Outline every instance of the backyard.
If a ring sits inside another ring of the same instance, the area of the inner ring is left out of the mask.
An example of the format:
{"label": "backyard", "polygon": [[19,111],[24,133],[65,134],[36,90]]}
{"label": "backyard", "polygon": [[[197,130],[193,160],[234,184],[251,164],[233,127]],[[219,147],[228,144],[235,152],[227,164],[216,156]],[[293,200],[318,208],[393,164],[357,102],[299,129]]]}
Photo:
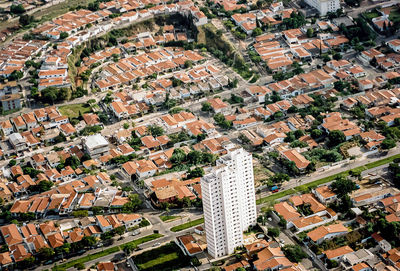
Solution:
{"label": "backyard", "polygon": [[367,19],[372,20],[374,18],[381,16],[376,9],[375,9],[370,10],[372,11],[366,12],[363,14]]}
{"label": "backyard", "polygon": [[160,247],[143,253],[134,257],[133,260],[138,269],[142,271],[171,270],[176,270],[180,268],[184,267],[190,264],[190,258],[184,255],[179,247],[173,242]]}

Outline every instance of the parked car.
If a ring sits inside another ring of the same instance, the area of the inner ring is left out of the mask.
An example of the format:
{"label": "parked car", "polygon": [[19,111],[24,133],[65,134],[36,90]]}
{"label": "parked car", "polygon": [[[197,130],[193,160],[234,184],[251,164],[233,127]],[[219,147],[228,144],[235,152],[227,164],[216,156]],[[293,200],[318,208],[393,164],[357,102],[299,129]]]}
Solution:
{"label": "parked car", "polygon": [[275,193],[279,191],[279,187],[275,185],[276,186],[272,186],[270,189],[271,192],[272,190],[272,193]]}

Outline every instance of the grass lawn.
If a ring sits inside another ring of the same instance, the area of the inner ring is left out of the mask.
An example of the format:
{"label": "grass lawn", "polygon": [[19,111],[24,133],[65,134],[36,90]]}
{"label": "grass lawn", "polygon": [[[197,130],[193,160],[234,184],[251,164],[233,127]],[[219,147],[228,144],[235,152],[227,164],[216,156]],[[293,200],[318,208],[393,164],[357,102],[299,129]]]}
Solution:
{"label": "grass lawn", "polygon": [[[72,267],[76,264],[79,263],[83,263],[103,257],[116,252],[120,251],[122,246],[115,246],[110,248],[109,248],[99,252],[82,257],[62,264],[57,266],[55,266],[51,269],[54,271],[63,270],[65,270]],[[146,236],[130,242],[123,244],[125,245],[131,243],[135,244],[136,246],[141,244],[147,242],[157,239],[164,236],[161,234],[152,234],[147,236]]]}
{"label": "grass lawn", "polygon": [[149,261],[143,264],[139,264],[137,265],[140,270],[151,268],[160,264],[174,260],[179,258],[179,257],[178,253],[174,252],[173,253],[162,255],[159,257],[155,259]]}
{"label": "grass lawn", "polygon": [[134,256],[133,261],[140,271],[176,270],[182,267],[187,266],[190,262],[190,257],[184,255],[180,248],[173,242],[170,243],[154,249],[141,253],[140,255]]}
{"label": "grass lawn", "polygon": [[373,10],[374,11],[364,13],[364,16],[369,19],[372,20],[372,19],[380,16],[380,15],[377,11]]}
{"label": "grass lawn", "polygon": [[163,235],[161,234],[156,233],[154,234],[153,234],[137,239],[130,242],[124,243],[125,244],[120,247],[124,247],[122,246],[129,244],[133,244],[137,246],[144,243],[157,239],[163,237]]}
{"label": "grass lawn", "polygon": [[79,116],[79,112],[81,112],[82,115],[86,113],[90,113],[91,111],[91,107],[85,104],[69,104],[71,105],[67,105],[61,106],[58,108],[61,114],[64,115],[68,116],[70,118],[76,118]]}
{"label": "grass lawn", "polygon": [[103,251],[85,256],[65,263],[57,266],[55,266],[51,269],[54,271],[61,270],[65,270],[74,266],[75,264],[80,263],[86,263],[86,262],[100,258],[116,252],[120,251],[120,247],[119,246],[115,246],[115,247],[110,248]]}
{"label": "grass lawn", "polygon": [[164,215],[160,215],[160,219],[164,222],[168,222],[176,219],[180,219],[182,217],[180,216]]}
{"label": "grass lawn", "polygon": [[[306,192],[309,188],[314,187],[335,180],[339,176],[348,176],[350,170],[345,170],[345,171],[323,178],[317,180],[304,185],[298,186],[294,188],[279,192],[263,198],[258,199],[256,202],[257,205],[275,201],[280,198],[293,194],[297,192]],[[354,171],[360,171],[360,172],[387,164],[391,162],[396,158],[400,158],[400,153],[374,162],[369,163],[363,166],[352,169]]]}
{"label": "grass lawn", "polygon": [[195,220],[176,226],[171,228],[170,230],[174,232],[178,232],[204,223],[204,218],[200,218],[200,219]]}

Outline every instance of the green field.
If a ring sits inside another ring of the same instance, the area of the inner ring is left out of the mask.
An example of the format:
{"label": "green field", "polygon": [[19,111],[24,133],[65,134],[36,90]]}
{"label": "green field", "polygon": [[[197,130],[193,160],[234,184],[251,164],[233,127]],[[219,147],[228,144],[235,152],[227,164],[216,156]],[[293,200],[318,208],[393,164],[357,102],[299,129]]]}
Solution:
{"label": "green field", "polygon": [[[330,182],[334,180],[340,176],[348,176],[350,170],[345,170],[345,171],[323,178],[317,180],[294,188],[279,192],[263,198],[261,198],[256,201],[257,205],[272,202],[286,196],[299,192],[306,192],[310,188],[318,186],[325,183]],[[391,162],[396,158],[400,159],[400,153],[374,162],[369,163],[363,166],[352,169],[354,171],[363,171],[367,169],[371,169],[377,167],[387,164]]]}
{"label": "green field", "polygon": [[170,221],[182,218],[181,216],[164,215],[161,215],[160,218],[163,222],[170,222]]}
{"label": "green field", "polygon": [[204,218],[200,218],[200,219],[195,220],[176,226],[172,227],[170,230],[174,232],[178,232],[204,223]]}
{"label": "green field", "polygon": [[149,261],[143,264],[138,264],[138,268],[141,270],[148,269],[153,267],[164,263],[167,262],[178,259],[179,257],[178,253],[177,252],[173,252],[173,253],[162,255],[159,257],[155,259]]}
{"label": "green field", "polygon": [[[80,263],[85,263],[108,255],[119,251],[122,249],[120,246],[116,246],[109,248],[99,252],[82,257],[53,267],[52,270],[54,271],[65,270],[74,266],[75,264]],[[159,238],[164,236],[161,234],[152,234],[147,236],[146,236],[130,242],[124,244],[124,245],[132,243],[136,245],[136,246]]]}
{"label": "green field", "polygon": [[91,111],[91,107],[89,105],[85,104],[69,104],[71,105],[66,105],[58,107],[58,109],[62,115],[68,116],[70,118],[77,118],[79,115],[79,111],[83,116],[83,114],[92,112]]}
{"label": "green field", "polygon": [[190,261],[190,257],[185,256],[179,247],[173,242],[172,242],[157,248],[147,251],[140,254],[141,255],[134,256],[133,260],[138,269],[142,271],[177,270],[182,267],[189,265]]}

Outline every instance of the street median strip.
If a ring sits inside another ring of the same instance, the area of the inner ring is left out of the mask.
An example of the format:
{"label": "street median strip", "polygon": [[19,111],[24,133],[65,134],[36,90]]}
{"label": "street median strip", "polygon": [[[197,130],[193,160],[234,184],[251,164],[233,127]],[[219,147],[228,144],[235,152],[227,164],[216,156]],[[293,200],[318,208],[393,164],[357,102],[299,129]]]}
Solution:
{"label": "street median strip", "polygon": [[152,235],[145,236],[136,240],[126,243],[120,246],[115,246],[96,253],[85,256],[59,265],[55,265],[52,269],[54,271],[66,270],[69,268],[73,267],[77,264],[81,263],[85,263],[108,255],[116,252],[121,251],[121,247],[127,244],[131,244],[131,243],[137,246],[138,245],[157,239],[163,237],[163,235],[161,234],[150,234]]}
{"label": "street median strip", "polygon": [[[349,175],[350,170],[345,170],[345,171],[322,178],[312,182],[279,192],[263,198],[256,200],[256,204],[258,205],[274,201],[286,196],[294,194],[298,192],[306,192],[311,187],[315,187],[322,184],[330,182],[334,180],[341,175],[345,177]],[[360,172],[387,164],[391,162],[395,159],[400,159],[400,153],[392,156],[376,161],[351,169],[353,171],[360,171]]]}
{"label": "street median strip", "polygon": [[204,218],[200,218],[180,225],[172,227],[170,230],[173,232],[178,232],[201,224],[204,223]]}

